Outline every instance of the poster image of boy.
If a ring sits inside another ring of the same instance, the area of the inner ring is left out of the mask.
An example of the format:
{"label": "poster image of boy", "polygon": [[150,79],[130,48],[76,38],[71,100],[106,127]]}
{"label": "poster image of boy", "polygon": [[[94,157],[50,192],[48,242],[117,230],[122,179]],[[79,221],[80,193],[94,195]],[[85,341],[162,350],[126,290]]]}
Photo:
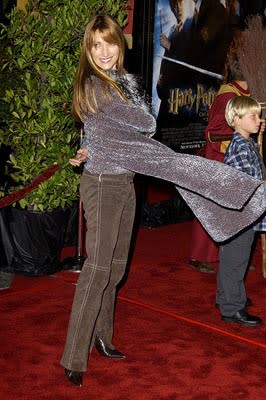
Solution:
{"label": "poster image of boy", "polygon": [[[218,0],[156,0],[154,34],[154,59],[153,82],[153,106],[154,112],[157,117],[157,138],[176,151],[193,152],[204,145],[204,130],[207,120],[208,110],[221,83],[226,51],[232,37],[231,16],[222,1]],[[170,27],[170,23],[165,21],[170,21],[175,27]]]}

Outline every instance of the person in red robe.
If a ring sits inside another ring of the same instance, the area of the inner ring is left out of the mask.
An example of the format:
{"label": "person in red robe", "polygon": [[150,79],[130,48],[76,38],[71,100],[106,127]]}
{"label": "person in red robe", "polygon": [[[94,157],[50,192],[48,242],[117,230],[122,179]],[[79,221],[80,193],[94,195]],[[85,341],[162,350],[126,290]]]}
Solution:
{"label": "person in red robe", "polygon": [[[235,96],[249,96],[248,84],[243,75],[240,69],[233,46],[228,53],[226,65],[226,74],[225,78],[228,83],[223,83],[218,91],[216,97],[209,110],[208,123],[205,130],[205,137],[206,141],[205,150],[205,158],[223,162],[225,152],[234,131],[228,125],[225,119],[225,109],[228,101]],[[192,225],[191,247],[189,264],[194,268],[201,272],[212,273],[216,272],[214,265],[219,259],[219,247],[211,238],[196,218]]]}

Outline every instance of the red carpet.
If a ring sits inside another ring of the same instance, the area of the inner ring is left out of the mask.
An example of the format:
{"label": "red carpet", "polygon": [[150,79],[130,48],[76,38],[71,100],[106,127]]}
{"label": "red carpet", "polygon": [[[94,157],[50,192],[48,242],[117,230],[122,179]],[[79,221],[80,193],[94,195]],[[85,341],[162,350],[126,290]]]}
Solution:
{"label": "red carpet", "polygon": [[[112,361],[102,358],[93,350],[82,388],[72,387],[66,380],[59,362],[62,351],[77,274],[64,271],[52,276],[30,278],[16,275],[11,289],[0,291],[1,307],[1,376],[0,393],[2,398],[9,400],[90,400],[94,399],[115,400],[259,400],[265,399],[266,385],[266,325],[256,328],[248,328],[223,322],[214,306],[215,296],[215,276],[196,272],[187,265],[191,222],[153,229],[141,229],[138,234],[128,278],[119,293],[114,342],[118,348],[127,353],[128,359],[121,361]],[[265,323],[266,311],[264,293],[265,280],[261,277],[259,253],[257,249],[254,259],[257,269],[249,272],[246,287],[254,305],[249,311],[262,317]]]}

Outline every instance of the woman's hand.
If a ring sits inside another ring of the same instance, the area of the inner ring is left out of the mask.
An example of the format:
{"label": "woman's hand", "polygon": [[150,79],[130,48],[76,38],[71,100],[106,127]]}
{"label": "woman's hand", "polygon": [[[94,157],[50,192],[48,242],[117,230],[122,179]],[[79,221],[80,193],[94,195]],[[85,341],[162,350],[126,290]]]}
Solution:
{"label": "woman's hand", "polygon": [[169,51],[171,46],[171,43],[169,39],[163,34],[161,34],[160,37],[160,45]]}
{"label": "woman's hand", "polygon": [[82,148],[77,151],[76,156],[75,158],[69,160],[69,163],[73,166],[80,166],[81,163],[85,162],[88,156],[88,149],[84,148]]}
{"label": "woman's hand", "polygon": [[259,133],[263,133],[265,130],[265,124],[266,126],[265,121],[265,119],[262,119],[261,122]]}

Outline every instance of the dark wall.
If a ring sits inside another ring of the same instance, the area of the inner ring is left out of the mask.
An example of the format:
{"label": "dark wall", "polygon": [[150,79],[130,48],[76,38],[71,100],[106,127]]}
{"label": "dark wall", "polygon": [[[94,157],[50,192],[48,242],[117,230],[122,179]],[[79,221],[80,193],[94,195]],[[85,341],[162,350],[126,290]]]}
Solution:
{"label": "dark wall", "polygon": [[266,0],[240,0],[240,4],[241,12],[242,17],[244,18],[249,15],[264,14],[266,6]]}

